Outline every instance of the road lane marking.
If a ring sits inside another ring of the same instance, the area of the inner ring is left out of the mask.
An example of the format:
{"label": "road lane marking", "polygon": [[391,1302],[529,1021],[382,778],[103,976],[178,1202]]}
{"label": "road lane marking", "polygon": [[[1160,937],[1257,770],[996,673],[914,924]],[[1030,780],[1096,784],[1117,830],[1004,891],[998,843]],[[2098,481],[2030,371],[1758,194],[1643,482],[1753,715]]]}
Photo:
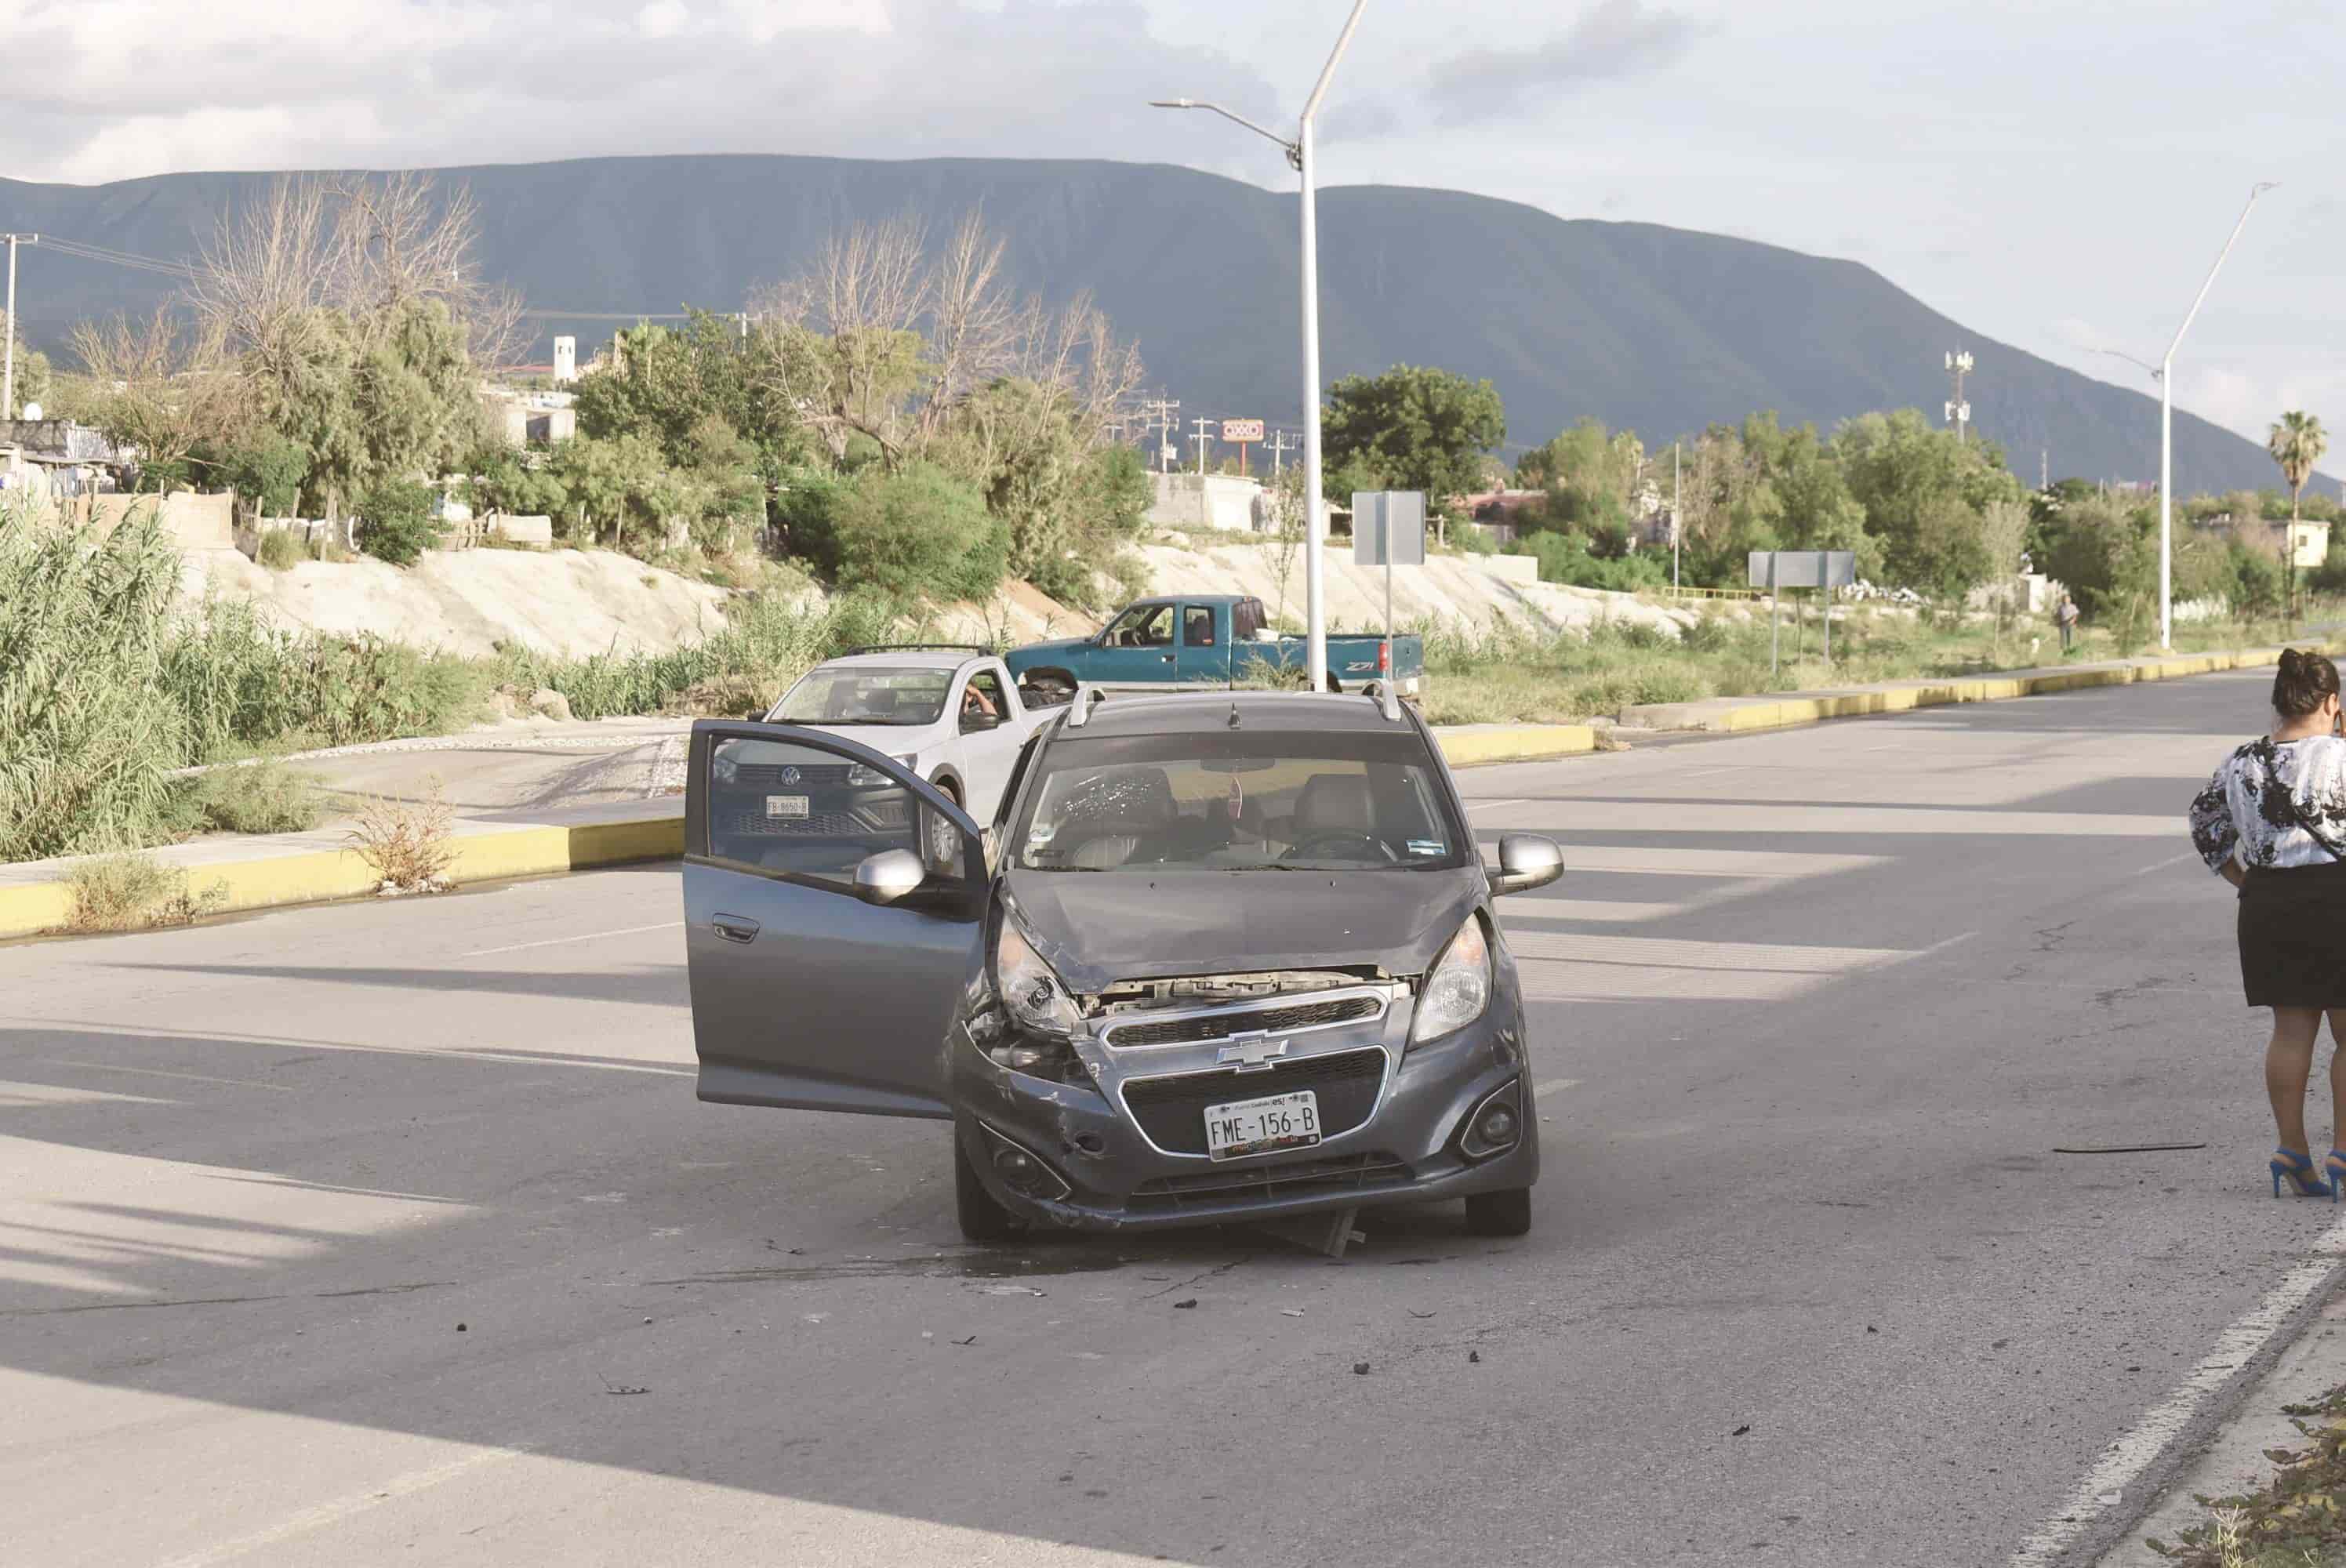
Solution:
{"label": "road lane marking", "polygon": [[683,921],[672,921],[655,924],[512,944],[463,952],[455,956],[462,958],[493,955],[596,940],[620,935],[637,934],[682,927]]}
{"label": "road lane marking", "polygon": [[1486,799],[1471,798],[1465,802],[1470,811],[1478,809],[1496,809],[1530,803],[1527,799],[1519,798],[1507,798]]}
{"label": "road lane marking", "polygon": [[2197,850],[2187,850],[2142,868],[2131,874],[2137,877],[2148,874],[2185,861],[2201,859]]}
{"label": "road lane marking", "polygon": [[2256,1307],[2229,1326],[2184,1380],[2108,1449],[2076,1488],[2065,1506],[2025,1541],[2010,1561],[2010,1568],[2047,1568],[2098,1518],[2118,1504],[2126,1491],[2178,1437],[2204,1405],[2269,1345],[2310,1299],[2346,1257],[2346,1217],[2332,1223]]}
{"label": "road lane marking", "polygon": [[1576,1078],[1561,1078],[1536,1084],[1535,1091],[1535,1100],[1544,1099],[1551,1095],[1577,1085],[1583,1081]]}
{"label": "road lane marking", "polygon": [[520,1457],[532,1451],[528,1445],[509,1445],[478,1451],[438,1466],[397,1476],[378,1486],[301,1512],[270,1527],[171,1561],[161,1568],[208,1568],[324,1528],[382,1504],[444,1483],[485,1465]]}
{"label": "road lane marking", "polygon": [[219,1077],[190,1073],[47,1058],[46,1064],[73,1067],[98,1071],[138,1074],[265,1090],[270,1092],[298,1093],[298,1086],[270,1084],[249,1080]]}

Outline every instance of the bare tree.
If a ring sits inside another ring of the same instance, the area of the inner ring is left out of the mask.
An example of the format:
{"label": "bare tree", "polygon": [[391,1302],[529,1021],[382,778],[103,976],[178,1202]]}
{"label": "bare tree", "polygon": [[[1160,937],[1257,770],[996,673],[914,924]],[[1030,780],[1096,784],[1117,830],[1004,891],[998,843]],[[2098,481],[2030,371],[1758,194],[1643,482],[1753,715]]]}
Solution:
{"label": "bare tree", "polygon": [[403,307],[413,301],[437,301],[463,326],[474,361],[492,371],[515,362],[531,337],[522,326],[522,301],[511,290],[484,281],[476,264],[479,211],[466,187],[455,187],[443,196],[428,173],[279,178],[256,202],[223,212],[204,245],[187,296],[195,314],[256,378],[289,386],[317,348],[321,310],[340,311],[362,349],[394,330]]}
{"label": "bare tree", "polygon": [[183,462],[200,441],[235,428],[240,412],[218,330],[201,322],[189,331],[167,305],[138,321],[123,315],[76,323],[72,335],[73,349],[99,391],[98,424],[116,445],[135,448],[143,464],[163,468]]}

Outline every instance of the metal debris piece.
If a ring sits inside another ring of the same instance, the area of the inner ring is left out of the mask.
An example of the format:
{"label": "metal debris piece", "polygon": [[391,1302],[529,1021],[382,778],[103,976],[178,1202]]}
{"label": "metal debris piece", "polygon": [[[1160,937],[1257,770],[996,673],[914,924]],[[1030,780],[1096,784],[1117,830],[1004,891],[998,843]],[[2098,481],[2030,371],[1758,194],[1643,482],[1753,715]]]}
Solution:
{"label": "metal debris piece", "polygon": [[1366,1240],[1365,1234],[1352,1227],[1358,1210],[1351,1207],[1328,1216],[1259,1223],[1255,1228],[1319,1253],[1341,1261],[1349,1244]]}

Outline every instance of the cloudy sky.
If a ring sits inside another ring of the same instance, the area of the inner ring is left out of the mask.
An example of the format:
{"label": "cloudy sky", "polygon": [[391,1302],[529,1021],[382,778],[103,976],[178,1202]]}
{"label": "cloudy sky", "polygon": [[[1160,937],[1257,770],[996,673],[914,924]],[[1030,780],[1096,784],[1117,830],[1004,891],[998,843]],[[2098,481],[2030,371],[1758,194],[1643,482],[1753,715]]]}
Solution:
{"label": "cloudy sky", "polygon": [[[2346,6],[2266,0],[1372,0],[1324,117],[1323,180],[1442,185],[1522,200],[1566,216],[1656,221],[1858,259],[1972,328],[2109,379],[2147,383],[2103,346],[2157,360],[2257,180],[2282,182],[2261,201],[2178,363],[2177,401],[2258,439],[2279,410],[2304,406],[2346,430]],[[451,164],[629,153],[726,151],[875,156],[1093,156],[1189,164],[1276,187],[1285,175],[1275,150],[1210,117],[1148,111],[1148,97],[1214,97],[1267,120],[1294,112],[1347,9],[1346,0],[0,0],[11,46],[0,68],[0,175],[87,184],[168,170]]]}

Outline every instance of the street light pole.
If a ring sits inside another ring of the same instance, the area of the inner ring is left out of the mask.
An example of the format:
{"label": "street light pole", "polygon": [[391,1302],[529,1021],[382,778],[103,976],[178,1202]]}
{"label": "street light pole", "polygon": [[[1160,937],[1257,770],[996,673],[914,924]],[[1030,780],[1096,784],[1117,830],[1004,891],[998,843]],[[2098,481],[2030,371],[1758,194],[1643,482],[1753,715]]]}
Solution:
{"label": "street light pole", "polygon": [[2175,354],[2207,297],[2218,271],[2237,241],[2258,199],[2279,182],[2260,182],[2254,186],[2231,234],[2215,261],[2156,372],[2161,389],[2160,554],[2159,561],[2160,643],[2162,649],[2171,649],[2172,596],[2172,369]]}
{"label": "street light pole", "polygon": [[1311,690],[1325,690],[1327,679],[1323,586],[1324,535],[1314,152],[1316,117],[1337,67],[1360,23],[1367,0],[1357,0],[1299,117],[1296,137],[1291,140],[1220,106],[1186,98],[1151,101],[1154,107],[1208,109],[1280,145],[1300,178],[1300,270],[1304,421],[1307,666]]}

